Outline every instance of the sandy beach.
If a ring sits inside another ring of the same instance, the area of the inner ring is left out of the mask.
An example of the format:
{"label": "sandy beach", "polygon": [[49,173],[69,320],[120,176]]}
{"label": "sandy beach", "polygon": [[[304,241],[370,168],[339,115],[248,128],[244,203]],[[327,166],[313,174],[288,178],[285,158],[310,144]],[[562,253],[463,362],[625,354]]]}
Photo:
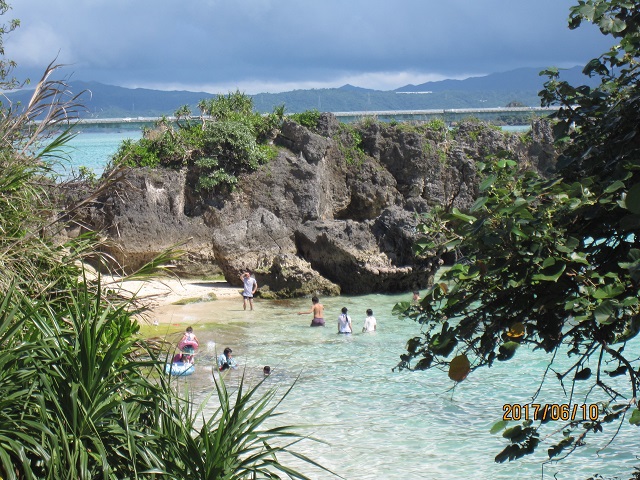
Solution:
{"label": "sandy beach", "polygon": [[131,281],[121,282],[117,278],[105,276],[104,283],[126,297],[134,297],[147,308],[147,312],[141,316],[141,320],[157,324],[176,323],[176,314],[181,304],[194,303],[209,303],[215,300],[237,300],[241,305],[242,299],[241,292],[243,288],[232,286],[224,281],[215,281],[195,279],[180,279],[176,277],[161,277],[143,281]]}

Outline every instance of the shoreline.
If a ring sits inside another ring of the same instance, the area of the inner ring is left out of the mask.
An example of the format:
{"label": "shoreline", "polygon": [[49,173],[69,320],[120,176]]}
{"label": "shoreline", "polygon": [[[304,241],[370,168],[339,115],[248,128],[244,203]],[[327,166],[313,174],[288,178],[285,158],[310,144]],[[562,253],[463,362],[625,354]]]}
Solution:
{"label": "shoreline", "polygon": [[136,316],[140,322],[151,324],[168,324],[177,323],[176,315],[178,307],[190,304],[211,304],[221,300],[229,300],[234,299],[242,302],[242,288],[231,286],[227,281],[194,279],[182,279],[175,277],[155,277],[148,280],[135,280],[122,282],[118,278],[105,275],[103,285],[115,290],[120,294],[128,298],[134,298],[145,307],[145,313]]}

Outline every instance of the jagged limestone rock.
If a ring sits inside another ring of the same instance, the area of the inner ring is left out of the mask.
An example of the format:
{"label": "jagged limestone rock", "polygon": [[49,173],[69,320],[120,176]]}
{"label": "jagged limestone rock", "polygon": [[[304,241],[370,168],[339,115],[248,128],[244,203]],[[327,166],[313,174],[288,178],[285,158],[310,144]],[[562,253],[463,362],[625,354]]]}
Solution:
{"label": "jagged limestone rock", "polygon": [[288,120],[275,142],[279,147],[278,156],[254,172],[240,176],[236,191],[223,195],[206,194],[196,189],[198,174],[196,166],[178,170],[141,168],[127,171],[123,179],[105,190],[92,205],[75,214],[79,225],[103,232],[109,239],[108,253],[127,271],[134,270],[164,249],[183,241],[187,256],[176,265],[178,273],[195,275],[222,272],[229,283],[240,286],[240,273],[246,269],[254,271],[262,294],[274,298],[315,294],[394,292],[426,287],[439,267],[428,258],[416,258],[411,247],[418,236],[419,215],[438,205],[468,209],[479,191],[475,163],[504,150],[525,167],[546,171],[553,167],[556,158],[551,131],[546,122],[534,122],[530,139],[525,142],[520,136],[506,133],[479,122],[463,122],[453,131],[430,131],[370,122],[357,126],[361,141],[356,155],[347,160],[343,142],[348,136],[332,114],[322,114],[315,132]]}

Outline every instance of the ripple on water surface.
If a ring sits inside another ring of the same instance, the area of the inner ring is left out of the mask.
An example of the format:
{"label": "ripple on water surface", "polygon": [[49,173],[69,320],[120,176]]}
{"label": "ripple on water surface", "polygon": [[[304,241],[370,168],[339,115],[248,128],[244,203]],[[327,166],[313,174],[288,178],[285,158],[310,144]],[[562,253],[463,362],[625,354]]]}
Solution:
{"label": "ripple on water surface", "polygon": [[[349,480],[378,479],[399,480],[423,478],[452,479],[504,479],[539,478],[551,443],[545,439],[535,454],[513,462],[498,465],[493,459],[505,446],[503,437],[489,434],[490,427],[502,417],[504,403],[527,403],[539,385],[546,367],[544,354],[521,348],[511,362],[497,362],[493,368],[476,370],[454,389],[446,373],[438,370],[423,372],[392,371],[404,349],[406,341],[419,333],[418,324],[392,317],[391,310],[396,302],[407,299],[405,295],[369,295],[321,299],[325,306],[327,327],[309,328],[310,315],[296,315],[311,308],[308,298],[284,303],[257,300],[255,312],[242,311],[241,301],[220,301],[176,307],[189,316],[200,341],[215,342],[215,350],[231,346],[241,367],[229,376],[230,383],[237,382],[243,371],[254,383],[262,378],[262,366],[269,365],[274,369],[264,386],[279,386],[282,392],[297,380],[295,387],[279,408],[283,415],[272,420],[277,423],[308,425],[305,431],[328,443],[303,442],[297,449]],[[572,479],[587,478],[597,473],[609,475],[629,474],[636,461],[634,455],[640,448],[636,427],[624,422],[618,438],[597,457],[596,449],[604,447],[611,435],[590,437],[588,446],[559,464],[544,465],[544,478]],[[197,359],[203,370],[184,380],[199,385],[196,391],[202,399],[213,387],[210,365],[215,362],[215,352],[208,351]],[[542,403],[563,403],[567,401],[561,388],[551,376],[537,399]],[[337,335],[337,317],[342,306],[348,307],[356,333],[351,336]],[[373,309],[379,326],[375,334],[360,334],[367,307]],[[325,479],[328,475],[311,470],[311,478]],[[558,356],[557,361],[569,365],[574,359]],[[213,398],[207,411],[214,411],[216,404]],[[550,426],[543,431],[542,438],[552,431]],[[172,329],[185,329],[182,324]]]}

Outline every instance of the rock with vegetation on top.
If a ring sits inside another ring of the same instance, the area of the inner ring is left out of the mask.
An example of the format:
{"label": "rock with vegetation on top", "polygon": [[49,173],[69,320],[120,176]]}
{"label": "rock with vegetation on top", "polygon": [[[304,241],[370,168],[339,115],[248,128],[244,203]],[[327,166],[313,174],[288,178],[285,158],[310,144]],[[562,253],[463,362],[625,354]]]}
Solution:
{"label": "rock with vegetation on top", "polygon": [[510,134],[478,121],[464,122],[452,130],[437,121],[426,125],[388,124],[369,119],[350,125],[340,124],[332,114],[320,114],[315,128],[306,127],[289,119],[284,121],[275,142],[278,154],[253,171],[239,175],[233,191],[204,191],[198,187],[198,166],[189,164],[177,170],[165,168],[128,170],[125,179],[109,187],[78,218],[84,226],[105,232],[114,246],[109,251],[125,269],[132,270],[164,248],[186,240],[187,262],[178,263],[180,273],[222,272],[229,283],[240,286],[239,273],[245,269],[254,271],[263,295],[277,297],[322,294],[386,292],[424,288],[430,281],[439,266],[426,256],[416,257],[411,246],[421,235],[416,230],[419,216],[436,206],[468,208],[479,194],[475,163],[505,152],[524,168],[552,169],[555,159],[551,131],[546,122],[534,122],[531,134]]}

